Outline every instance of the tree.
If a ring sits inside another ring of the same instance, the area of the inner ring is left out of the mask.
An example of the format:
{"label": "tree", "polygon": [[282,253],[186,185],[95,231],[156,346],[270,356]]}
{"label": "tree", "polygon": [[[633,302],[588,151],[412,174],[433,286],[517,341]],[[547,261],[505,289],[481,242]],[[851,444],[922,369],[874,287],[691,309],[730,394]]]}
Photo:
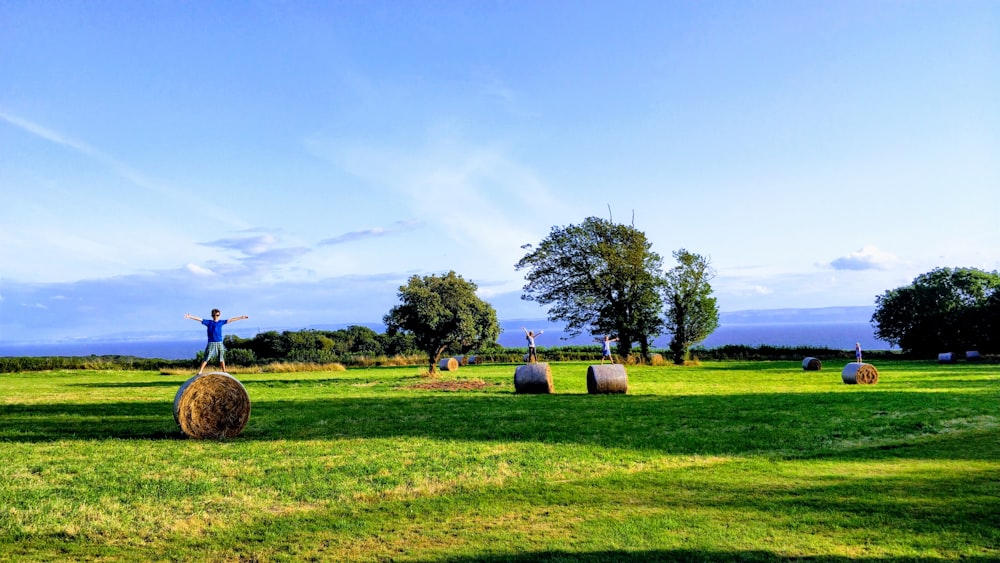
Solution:
{"label": "tree", "polygon": [[663,282],[661,275],[662,258],[653,251],[644,233],[632,227],[590,216],[582,224],[553,228],[548,236],[516,264],[516,270],[529,269],[522,299],[552,306],[548,311],[548,320],[565,322],[568,334],[577,335],[588,329],[593,334],[615,334],[619,339],[618,347],[621,355],[628,356],[633,342],[639,342],[644,355],[648,353],[649,342],[658,335],[662,325],[660,314],[662,303],[659,290]]}
{"label": "tree", "polygon": [[716,300],[712,295],[712,289],[709,282],[716,276],[708,258],[680,249],[672,254],[679,264],[667,273],[664,294],[667,305],[665,327],[672,335],[670,346],[674,363],[680,365],[689,358],[690,348],[707,337],[718,327],[719,315]]}
{"label": "tree", "polygon": [[876,297],[876,309],[871,320],[877,337],[901,348],[904,352],[931,357],[942,351],[974,350],[991,351],[996,344],[993,334],[994,317],[1000,298],[1000,274],[972,268],[937,268],[916,278],[910,285],[886,291],[883,295]]}
{"label": "tree", "polygon": [[429,371],[435,374],[441,354],[448,348],[462,355],[483,344],[495,342],[500,332],[495,309],[476,295],[477,286],[452,271],[442,276],[412,276],[406,285],[399,288],[400,305],[394,306],[384,318],[389,336],[399,333],[411,334],[417,347],[428,355]]}

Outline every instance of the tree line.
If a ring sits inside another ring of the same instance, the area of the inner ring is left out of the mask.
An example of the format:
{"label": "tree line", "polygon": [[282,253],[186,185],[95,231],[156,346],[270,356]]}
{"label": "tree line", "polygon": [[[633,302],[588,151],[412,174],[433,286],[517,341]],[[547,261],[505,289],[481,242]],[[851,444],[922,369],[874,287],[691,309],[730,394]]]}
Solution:
{"label": "tree line", "polygon": [[909,285],[887,291],[876,298],[876,309],[871,320],[877,337],[901,348],[905,353],[918,357],[935,357],[938,353],[975,351],[993,354],[1000,352],[1000,274],[973,268],[949,268],[941,267],[920,275]]}

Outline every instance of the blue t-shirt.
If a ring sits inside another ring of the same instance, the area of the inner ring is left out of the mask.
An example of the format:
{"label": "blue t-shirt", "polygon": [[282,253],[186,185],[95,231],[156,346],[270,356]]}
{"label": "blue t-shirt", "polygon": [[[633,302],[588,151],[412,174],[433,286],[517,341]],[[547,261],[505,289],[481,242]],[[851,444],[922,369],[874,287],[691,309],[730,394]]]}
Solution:
{"label": "blue t-shirt", "polygon": [[201,323],[207,327],[208,342],[222,342],[223,339],[222,334],[222,326],[228,323],[228,320],[215,321],[208,319],[204,319]]}

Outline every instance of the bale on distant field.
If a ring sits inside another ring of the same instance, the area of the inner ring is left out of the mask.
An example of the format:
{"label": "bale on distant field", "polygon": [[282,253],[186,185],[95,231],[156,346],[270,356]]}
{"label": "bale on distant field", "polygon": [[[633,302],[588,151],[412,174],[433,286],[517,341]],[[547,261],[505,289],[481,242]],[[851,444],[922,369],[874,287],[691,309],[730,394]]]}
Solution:
{"label": "bale on distant field", "polygon": [[459,368],[459,363],[457,359],[453,357],[449,358],[440,360],[439,364],[439,368],[444,371],[455,371]]}
{"label": "bale on distant field", "polygon": [[467,364],[470,365],[479,365],[483,363],[483,359],[481,356],[471,355],[473,356],[468,356]]}
{"label": "bale on distant field", "polygon": [[842,378],[844,383],[849,384],[875,384],[878,380],[878,372],[874,365],[864,363],[853,362],[846,365],[842,372]]}
{"label": "bale on distant field", "polygon": [[978,351],[968,351],[964,354],[967,361],[980,361],[981,357]]}
{"label": "bale on distant field", "polygon": [[183,432],[189,437],[199,439],[212,439],[233,438],[240,434],[248,421],[250,414],[251,404],[249,396],[242,384],[229,374],[220,371],[194,376],[181,385],[175,396],[174,405],[175,420]]}
{"label": "bale on distant field", "polygon": [[522,394],[550,394],[554,391],[551,370],[548,363],[533,363],[518,366],[515,371],[514,380],[515,392]]}
{"label": "bale on distant field", "polygon": [[938,354],[938,363],[946,363],[948,364],[953,363],[957,360],[956,359],[954,354],[950,352],[945,352],[947,353],[942,353]]}
{"label": "bale on distant field", "polygon": [[665,361],[661,353],[653,353],[648,356],[649,365],[656,366],[660,366],[665,364]]}
{"label": "bale on distant field", "polygon": [[821,370],[822,366],[822,362],[818,358],[812,357],[807,357],[803,359],[802,366],[803,370],[812,371],[817,371]]}
{"label": "bale on distant field", "polygon": [[627,393],[628,387],[627,373],[623,364],[599,364],[589,366],[587,372],[587,388],[589,394]]}

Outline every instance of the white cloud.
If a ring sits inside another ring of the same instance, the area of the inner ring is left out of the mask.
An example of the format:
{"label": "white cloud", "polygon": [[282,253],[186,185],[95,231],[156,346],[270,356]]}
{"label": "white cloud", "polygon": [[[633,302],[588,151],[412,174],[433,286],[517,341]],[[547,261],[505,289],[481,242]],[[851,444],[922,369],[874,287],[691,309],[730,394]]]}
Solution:
{"label": "white cloud", "polygon": [[192,263],[186,264],[186,269],[197,276],[214,276],[217,274],[211,270]]}
{"label": "white cloud", "polygon": [[837,270],[887,270],[899,263],[899,259],[888,253],[884,252],[872,245],[866,245],[861,249],[846,256],[840,257],[831,262],[830,266]]}
{"label": "white cloud", "polygon": [[322,246],[341,244],[345,243],[407,232],[423,227],[424,223],[420,220],[405,220],[397,221],[388,227],[375,227],[346,233],[330,238],[322,240],[318,244]]}

